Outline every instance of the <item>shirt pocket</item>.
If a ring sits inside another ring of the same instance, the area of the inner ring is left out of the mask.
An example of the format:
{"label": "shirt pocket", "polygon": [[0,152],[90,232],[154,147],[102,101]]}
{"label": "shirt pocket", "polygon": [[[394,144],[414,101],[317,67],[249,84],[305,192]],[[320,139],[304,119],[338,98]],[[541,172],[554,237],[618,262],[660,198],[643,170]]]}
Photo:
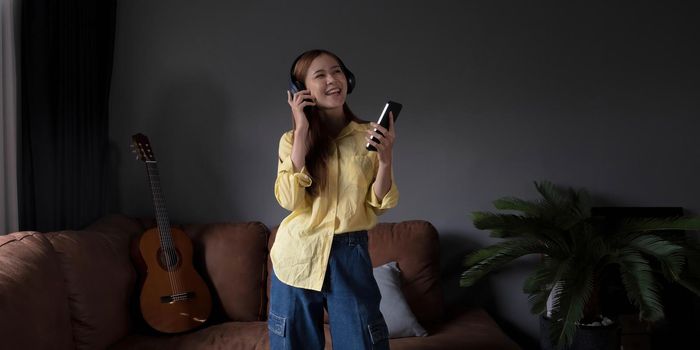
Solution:
{"label": "shirt pocket", "polygon": [[374,177],[374,167],[373,162],[369,155],[356,155],[352,157],[351,164],[351,170],[357,181],[357,185],[369,185],[372,181]]}

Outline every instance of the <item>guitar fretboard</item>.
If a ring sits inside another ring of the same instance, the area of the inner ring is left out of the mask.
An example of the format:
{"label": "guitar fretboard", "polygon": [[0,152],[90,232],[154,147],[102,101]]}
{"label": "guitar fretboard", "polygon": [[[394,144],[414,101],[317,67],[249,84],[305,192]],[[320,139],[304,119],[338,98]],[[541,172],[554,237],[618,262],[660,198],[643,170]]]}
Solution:
{"label": "guitar fretboard", "polygon": [[158,167],[156,161],[146,161],[146,165],[153,201],[161,245],[162,250],[169,253],[174,250],[174,243],[173,243],[168,214],[166,209],[165,200],[161,190]]}

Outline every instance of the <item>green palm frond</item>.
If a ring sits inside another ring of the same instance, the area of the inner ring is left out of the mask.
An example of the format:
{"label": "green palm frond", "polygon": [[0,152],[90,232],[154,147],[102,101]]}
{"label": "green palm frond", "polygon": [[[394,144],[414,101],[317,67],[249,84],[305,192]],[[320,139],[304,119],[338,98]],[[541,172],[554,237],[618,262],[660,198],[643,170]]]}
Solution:
{"label": "green palm frond", "polygon": [[535,186],[537,190],[549,205],[554,208],[563,208],[567,207],[571,204],[567,197],[566,191],[563,191],[552,183],[548,181],[543,181],[541,182],[535,182]]}
{"label": "green palm frond", "polygon": [[546,288],[562,278],[562,277],[570,267],[570,259],[562,260],[564,261],[556,260],[545,256],[543,263],[531,274],[527,278],[524,283],[523,290],[526,293],[531,294],[546,289]]}
{"label": "green palm frond", "polygon": [[507,210],[518,211],[529,216],[537,216],[541,211],[541,206],[539,203],[520,199],[513,197],[504,197],[494,201],[493,204],[496,209],[503,210]]}
{"label": "green palm frond", "polygon": [[466,267],[470,267],[499,254],[505,249],[508,249],[508,247],[504,247],[505,243],[512,244],[505,241],[500,244],[494,244],[477,250],[467,255],[462,264]]}
{"label": "green palm frond", "polygon": [[512,214],[496,214],[484,212],[474,212],[472,215],[473,222],[475,227],[481,230],[491,230],[491,237],[501,238],[520,237],[526,235],[531,235],[541,230],[546,224],[539,220],[524,216]]}
{"label": "green palm frond", "polygon": [[481,230],[489,230],[492,232],[491,236],[493,237],[502,238],[520,236],[520,232],[527,231],[524,227],[531,226],[527,218],[523,216],[512,214],[497,214],[485,212],[472,212],[472,220],[475,227]]}
{"label": "green palm frond", "polygon": [[536,293],[528,294],[528,301],[531,306],[530,308],[530,312],[535,315],[540,315],[546,313],[547,304],[552,288],[546,288]]}
{"label": "green palm frond", "polygon": [[573,251],[574,251],[587,256],[593,254],[597,257],[601,254],[607,253],[608,247],[603,237],[600,236],[596,231],[595,227],[586,221],[582,221],[570,229],[572,241]]}
{"label": "green palm frond", "polygon": [[550,337],[557,346],[567,345],[571,345],[576,329],[576,323],[583,318],[584,308],[590,297],[593,287],[593,267],[589,264],[585,264],[574,274],[569,274],[567,279],[561,280],[559,285],[554,289],[555,295],[553,299],[551,331]]}
{"label": "green palm frond", "polygon": [[664,314],[660,296],[660,287],[657,280],[654,275],[648,261],[635,249],[630,248],[624,249],[619,259],[621,279],[623,284],[632,303],[639,308],[640,314],[640,318],[650,321],[657,321],[663,318]]}
{"label": "green palm frond", "polygon": [[666,231],[681,230],[696,231],[700,230],[700,218],[696,217],[677,217],[675,218],[645,218],[641,219],[637,218],[633,219],[632,218],[624,220],[618,230],[619,234],[640,233],[654,231]]}
{"label": "green palm frond", "polygon": [[580,219],[586,219],[591,216],[591,212],[592,202],[590,196],[587,191],[583,190],[576,191],[571,189],[573,200],[573,213]]}
{"label": "green palm frond", "polygon": [[460,281],[460,286],[471,286],[479,279],[485,275],[522,256],[542,252],[543,248],[540,242],[529,239],[515,239],[508,241],[500,242],[488,248],[482,249],[471,254],[466,258],[465,263],[468,269],[462,273]]}
{"label": "green palm frond", "polygon": [[547,181],[539,182],[534,182],[538,191],[542,196],[544,200],[541,205],[542,209],[541,217],[554,222],[557,227],[567,229],[590,216],[591,206],[590,198],[587,192],[583,190],[577,191],[571,188],[566,189],[558,187]]}
{"label": "green palm frond", "polygon": [[568,255],[570,251],[569,247],[571,243],[566,234],[562,230],[543,220],[536,218],[512,214],[498,214],[483,212],[472,212],[474,226],[479,229],[491,231],[490,237],[501,238],[530,238],[543,241],[543,244],[550,249],[549,254],[558,255],[556,250],[561,250],[561,254]]}
{"label": "green palm frond", "polygon": [[678,281],[685,264],[685,258],[683,254],[683,247],[679,246],[654,235],[646,235],[635,238],[629,245],[641,252],[654,257],[660,262],[664,276],[671,281]]}
{"label": "green palm frond", "polygon": [[523,287],[523,292],[529,294],[533,294],[545,289],[547,285],[551,283],[555,275],[555,271],[551,267],[547,266],[541,266],[528,276],[525,281]]}
{"label": "green palm frond", "polygon": [[529,294],[528,298],[531,305],[531,312],[534,314],[542,314],[546,311],[547,301],[551,292],[557,281],[561,281],[564,275],[568,273],[570,267],[571,259],[560,261],[549,258],[545,258],[543,264],[532,274],[526,279],[523,289],[525,293]]}

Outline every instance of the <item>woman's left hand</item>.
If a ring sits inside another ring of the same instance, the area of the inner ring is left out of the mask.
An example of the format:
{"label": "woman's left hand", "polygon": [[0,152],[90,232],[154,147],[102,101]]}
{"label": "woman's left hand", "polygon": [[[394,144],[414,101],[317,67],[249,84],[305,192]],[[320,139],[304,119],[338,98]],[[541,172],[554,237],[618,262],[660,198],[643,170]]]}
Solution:
{"label": "woman's left hand", "polygon": [[[373,122],[371,123],[372,129],[376,129],[378,131],[368,130],[368,134],[366,137],[367,141],[377,149],[378,154],[378,158],[380,165],[390,165],[392,161],[392,157],[393,145],[396,138],[394,127],[394,119],[393,112],[389,111],[390,123],[388,130],[382,126]],[[375,142],[370,138],[374,136],[380,143]]]}

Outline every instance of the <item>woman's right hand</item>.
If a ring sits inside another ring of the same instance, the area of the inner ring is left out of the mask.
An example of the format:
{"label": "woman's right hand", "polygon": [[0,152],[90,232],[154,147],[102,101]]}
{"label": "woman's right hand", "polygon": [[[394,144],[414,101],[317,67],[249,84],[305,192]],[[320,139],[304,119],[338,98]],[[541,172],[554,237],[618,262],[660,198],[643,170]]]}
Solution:
{"label": "woman's right hand", "polygon": [[315,106],[316,104],[311,95],[310,90],[302,90],[292,95],[290,91],[287,89],[288,103],[292,109],[293,117],[297,127],[308,127],[308,121],[306,116],[304,112],[304,107],[309,106]]}

